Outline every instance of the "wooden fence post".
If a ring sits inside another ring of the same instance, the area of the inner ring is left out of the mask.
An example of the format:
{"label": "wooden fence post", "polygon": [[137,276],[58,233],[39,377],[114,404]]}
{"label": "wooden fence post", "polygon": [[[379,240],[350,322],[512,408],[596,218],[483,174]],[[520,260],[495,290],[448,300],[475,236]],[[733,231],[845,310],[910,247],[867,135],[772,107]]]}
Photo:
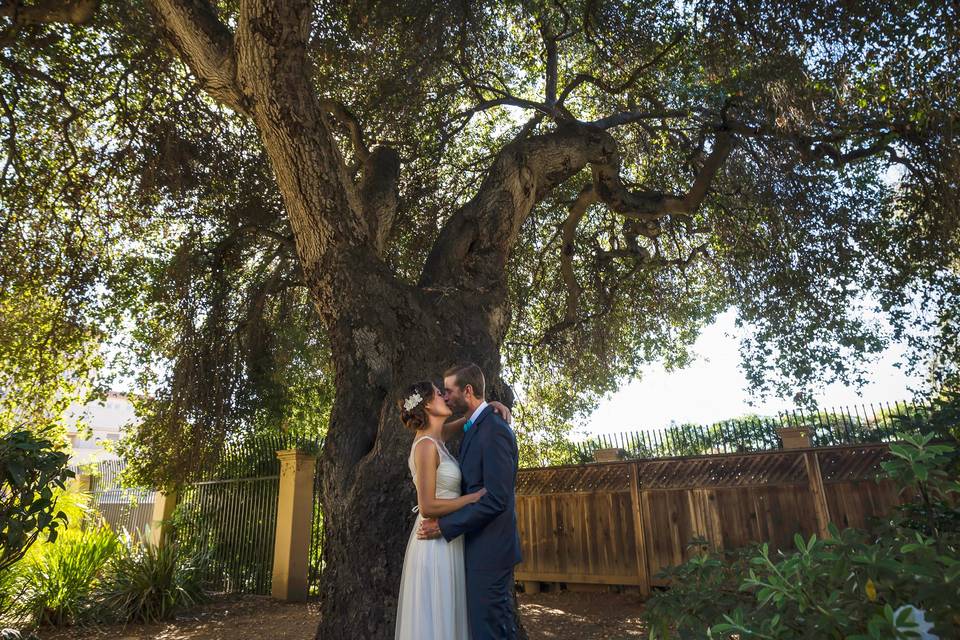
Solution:
{"label": "wooden fence post", "polygon": [[809,482],[810,489],[813,499],[818,531],[818,536],[822,539],[829,537],[828,525],[830,521],[829,505],[826,499],[819,462],[815,451],[808,451],[803,454]]}
{"label": "wooden fence post", "polygon": [[801,449],[810,448],[812,445],[810,429],[806,427],[785,427],[777,430],[783,442],[783,449]]}
{"label": "wooden fence post", "polygon": [[159,548],[163,547],[170,539],[171,521],[178,497],[175,489],[168,492],[163,492],[159,491],[155,492],[153,508],[150,525],[150,543]]}
{"label": "wooden fence post", "polygon": [[640,595],[645,598],[651,594],[651,588],[645,540],[645,534],[639,485],[639,463],[635,462],[630,466],[630,483],[637,567]]}
{"label": "wooden fence post", "polygon": [[[818,459],[815,451],[807,451],[803,454],[811,494],[813,499],[816,519],[818,536],[822,539],[829,536],[828,524],[831,520]],[[786,427],[778,430],[784,445],[784,449],[810,449],[812,445],[810,429],[806,427]]]}
{"label": "wooden fence post", "polygon": [[277,510],[276,531],[271,593],[274,598],[288,602],[305,602],[308,595],[308,570],[313,506],[314,474],[317,457],[294,450],[283,450],[276,452],[281,464]]}
{"label": "wooden fence post", "polygon": [[601,449],[597,449],[594,453],[594,461],[599,462],[612,462],[625,460],[627,455],[625,450],[621,448],[605,448]]}

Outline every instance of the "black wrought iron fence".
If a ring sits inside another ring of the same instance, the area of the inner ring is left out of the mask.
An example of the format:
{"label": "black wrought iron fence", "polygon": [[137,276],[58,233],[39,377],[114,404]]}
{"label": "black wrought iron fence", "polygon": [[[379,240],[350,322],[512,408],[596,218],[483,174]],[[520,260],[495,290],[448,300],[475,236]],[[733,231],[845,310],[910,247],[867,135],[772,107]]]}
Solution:
{"label": "black wrought iron fence", "polygon": [[315,453],[319,451],[322,444],[320,440],[293,433],[276,433],[242,437],[224,444],[213,462],[194,468],[189,475],[189,481],[194,482],[229,479],[262,477],[279,474],[280,466],[277,451],[289,449],[296,449]]}
{"label": "black wrought iron fence", "polygon": [[224,593],[270,594],[279,485],[279,475],[204,481],[186,485],[179,495],[174,520],[174,537],[182,552],[201,559],[205,581],[210,589]]}
{"label": "black wrought iron fence", "polygon": [[[172,524],[173,537],[183,553],[200,558],[208,587],[215,591],[229,593],[270,594],[272,576],[280,466],[277,450],[294,449],[318,453],[321,441],[292,434],[266,434],[237,439],[225,444],[213,461],[193,469],[186,483],[180,488]],[[73,469],[89,475],[92,503],[115,531],[126,530],[140,536],[152,519],[156,494],[152,490],[122,486],[122,475],[126,465],[123,460],[108,460],[89,465],[78,465]],[[322,543],[322,514],[315,501],[310,551],[310,583],[312,593],[318,589]],[[319,468],[318,464],[315,493],[319,496]]]}
{"label": "black wrought iron fence", "polygon": [[[210,588],[225,593],[269,594],[271,589],[280,467],[277,451],[291,449],[318,453],[321,445],[320,441],[293,434],[267,434],[235,440],[225,445],[213,464],[194,470],[190,483],[185,485],[179,496],[174,522],[174,534],[183,551],[201,556]],[[311,576],[315,555],[318,567],[323,525],[314,524],[322,530],[311,538]],[[319,508],[315,507],[314,522],[319,516]]]}
{"label": "black wrought iron fence", "polygon": [[318,458],[314,471],[313,510],[311,522],[311,536],[309,552],[308,579],[308,593],[312,596],[319,596],[320,578],[323,568],[322,557],[324,533],[322,509],[320,502],[322,476],[321,463]]}
{"label": "black wrought iron fence", "polygon": [[782,412],[776,416],[760,416],[722,421],[707,425],[690,424],[593,436],[574,445],[581,462],[594,460],[597,449],[623,449],[627,458],[637,459],[719,454],[779,449],[783,446],[777,430],[784,427],[806,427],[810,429],[813,446],[832,446],[893,440],[897,432],[922,430],[929,424],[933,406],[927,403],[902,401],[893,403],[865,404],[813,411],[797,410]]}

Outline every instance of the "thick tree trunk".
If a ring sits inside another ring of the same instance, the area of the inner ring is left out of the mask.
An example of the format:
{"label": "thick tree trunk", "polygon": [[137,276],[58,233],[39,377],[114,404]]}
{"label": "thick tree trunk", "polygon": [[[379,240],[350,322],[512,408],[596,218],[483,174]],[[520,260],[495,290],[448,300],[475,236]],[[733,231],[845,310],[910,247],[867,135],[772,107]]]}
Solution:
{"label": "thick tree trunk", "polygon": [[395,402],[408,384],[427,378],[439,382],[444,369],[456,361],[469,360],[481,365],[491,382],[499,377],[499,347],[507,321],[503,292],[473,296],[452,292],[433,292],[412,288],[397,289],[370,282],[367,286],[355,287],[339,300],[346,310],[331,331],[335,361],[337,394],[323,455],[324,571],[321,581],[322,615],[316,638],[329,639],[348,637],[387,640],[393,638],[397,599],[405,546],[415,517],[410,508],[417,503],[406,461],[413,435],[401,426]]}
{"label": "thick tree trunk", "polygon": [[[499,377],[499,351],[508,323],[504,270],[522,225],[534,206],[556,187],[591,165],[594,195],[617,212],[644,224],[642,233],[655,238],[661,217],[693,212],[732,145],[729,134],[721,134],[689,193],[681,197],[658,192],[630,192],[621,180],[618,144],[601,126],[568,123],[544,134],[521,136],[500,149],[474,197],[450,216],[429,255],[418,288],[402,284],[383,262],[397,208],[400,155],[385,147],[366,148],[359,123],[345,110],[320,99],[309,53],[315,5],[307,0],[246,0],[240,3],[233,30],[219,18],[214,4],[203,0],[152,0],[160,32],[213,99],[251,118],[259,130],[289,218],[305,280],[330,337],[336,371],[337,395],[324,454],[323,505],[326,529],[323,615],[318,637],[391,638],[404,547],[412,520],[413,491],[405,462],[412,435],[401,430],[395,405],[402,388],[415,381],[438,376],[454,360],[471,360],[483,367],[492,383]],[[328,121],[331,114],[350,129],[354,155],[364,166],[359,183],[348,167]],[[575,299],[577,282],[566,277]],[[552,101],[556,86],[547,91]]]}

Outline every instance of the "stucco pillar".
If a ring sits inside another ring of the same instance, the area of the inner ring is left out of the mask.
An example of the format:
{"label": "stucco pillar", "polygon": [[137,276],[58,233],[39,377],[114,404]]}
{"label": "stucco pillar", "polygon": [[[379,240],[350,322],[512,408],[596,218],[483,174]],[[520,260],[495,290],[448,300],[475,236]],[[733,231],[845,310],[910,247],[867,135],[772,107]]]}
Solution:
{"label": "stucco pillar", "polygon": [[155,492],[153,508],[150,525],[149,542],[158,547],[164,546],[170,539],[171,520],[177,503],[177,492],[172,490],[166,493],[159,491]]}
{"label": "stucco pillar", "polygon": [[778,433],[782,440],[784,449],[800,449],[812,447],[811,435],[812,429],[805,427],[786,427],[778,429]]}
{"label": "stucco pillar", "polygon": [[314,474],[316,462],[315,456],[294,450],[277,451],[277,456],[281,463],[277,513],[275,547],[271,593],[274,598],[288,602],[305,602],[308,594],[308,570],[313,506]]}
{"label": "stucco pillar", "polygon": [[81,472],[77,472],[74,478],[74,483],[78,492],[85,493],[90,493],[92,489],[92,483],[93,477],[90,473]]}

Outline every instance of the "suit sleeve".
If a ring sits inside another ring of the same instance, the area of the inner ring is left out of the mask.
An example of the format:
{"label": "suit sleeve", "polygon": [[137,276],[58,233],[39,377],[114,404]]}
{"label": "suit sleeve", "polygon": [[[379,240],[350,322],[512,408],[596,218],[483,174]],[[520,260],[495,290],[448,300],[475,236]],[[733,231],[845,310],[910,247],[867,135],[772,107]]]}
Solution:
{"label": "suit sleeve", "polygon": [[497,428],[491,430],[482,450],[483,480],[487,493],[477,501],[439,519],[438,524],[444,538],[449,542],[462,534],[480,529],[506,510],[515,491],[515,470],[516,463],[513,440],[508,427],[497,424]]}

